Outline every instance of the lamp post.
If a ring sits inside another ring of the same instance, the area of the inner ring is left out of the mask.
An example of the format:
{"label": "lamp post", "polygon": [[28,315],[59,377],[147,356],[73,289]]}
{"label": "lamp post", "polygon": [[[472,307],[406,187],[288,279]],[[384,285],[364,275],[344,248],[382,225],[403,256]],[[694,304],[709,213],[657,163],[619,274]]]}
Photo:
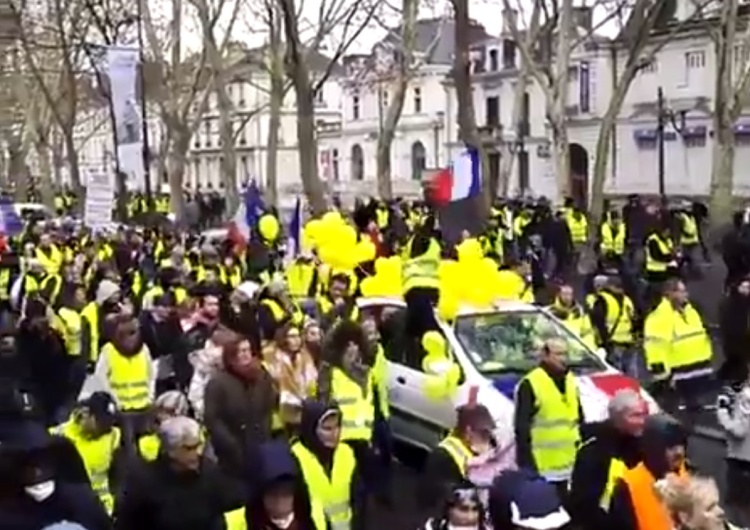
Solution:
{"label": "lamp post", "polygon": [[668,119],[677,133],[681,135],[685,128],[686,111],[682,111],[678,112],[680,121],[679,126],[676,120],[674,111],[666,107],[662,86],[657,88],[657,133],[658,167],[658,186],[659,194],[663,202],[666,196],[665,173],[665,126]]}
{"label": "lamp post", "polygon": [[139,49],[140,70],[139,85],[140,90],[142,141],[142,157],[144,169],[144,190],[146,197],[147,211],[151,212],[154,207],[150,175],[150,158],[148,120],[148,116],[146,92],[145,69],[146,65],[144,47],[143,24],[143,4],[144,0],[137,0],[137,37]]}

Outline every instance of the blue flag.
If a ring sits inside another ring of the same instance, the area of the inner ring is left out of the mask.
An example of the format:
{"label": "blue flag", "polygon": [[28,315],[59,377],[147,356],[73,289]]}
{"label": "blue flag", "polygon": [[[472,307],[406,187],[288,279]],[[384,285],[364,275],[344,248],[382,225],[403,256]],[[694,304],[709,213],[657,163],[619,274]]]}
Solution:
{"label": "blue flag", "polygon": [[288,229],[288,254],[290,257],[294,257],[298,256],[301,250],[301,231],[302,227],[301,210],[301,201],[298,196]]}
{"label": "blue flag", "polygon": [[251,181],[246,190],[244,195],[245,213],[245,220],[249,229],[255,229],[260,218],[263,214],[265,207],[260,191],[255,181]]}

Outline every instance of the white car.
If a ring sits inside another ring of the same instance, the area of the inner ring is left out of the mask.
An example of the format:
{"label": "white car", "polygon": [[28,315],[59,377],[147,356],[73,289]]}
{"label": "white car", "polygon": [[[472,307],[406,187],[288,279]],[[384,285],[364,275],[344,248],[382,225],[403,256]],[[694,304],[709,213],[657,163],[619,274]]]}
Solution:
{"label": "white car", "polygon": [[513,440],[514,391],[520,379],[538,364],[533,356],[545,338],[558,337],[567,341],[569,365],[577,377],[585,421],[598,421],[606,418],[608,401],[619,389],[630,388],[638,390],[647,402],[652,413],[659,410],[655,402],[636,381],[624,375],[605,362],[602,351],[593,351],[545,309],[520,302],[504,302],[489,310],[462,310],[451,325],[440,323],[455,361],[461,368],[459,387],[452,397],[439,400],[427,398],[424,391],[428,377],[422,369],[422,351],[417,340],[405,334],[406,305],[403,301],[383,298],[366,298],[359,301],[360,311],[374,315],[378,321],[385,353],[389,363],[389,396],[391,408],[391,424],[395,438],[410,445],[426,449],[434,447],[454,424],[456,408],[472,399],[486,406],[492,414],[498,426],[498,442],[511,444]]}

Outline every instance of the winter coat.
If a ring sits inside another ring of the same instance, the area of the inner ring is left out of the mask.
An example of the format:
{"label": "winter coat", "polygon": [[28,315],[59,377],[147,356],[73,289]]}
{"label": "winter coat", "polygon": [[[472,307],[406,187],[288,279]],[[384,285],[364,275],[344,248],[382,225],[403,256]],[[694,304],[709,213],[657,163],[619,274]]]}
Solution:
{"label": "winter coat", "polygon": [[727,406],[719,406],[717,410],[717,418],[719,423],[726,433],[727,455],[728,458],[750,462],[750,385],[745,385],[734,397],[734,401]]}
{"label": "winter coat", "polygon": [[205,390],[208,383],[221,366],[221,361],[222,349],[209,340],[203,349],[197,350],[190,354],[190,362],[194,368],[193,375],[190,381],[187,394],[188,399],[193,409],[196,419],[203,422],[204,414],[204,404]]}

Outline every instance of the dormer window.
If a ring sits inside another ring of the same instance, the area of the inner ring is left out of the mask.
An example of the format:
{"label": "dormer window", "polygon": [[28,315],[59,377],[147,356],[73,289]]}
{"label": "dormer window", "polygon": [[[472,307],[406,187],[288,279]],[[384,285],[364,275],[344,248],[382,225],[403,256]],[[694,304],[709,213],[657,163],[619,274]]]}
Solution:
{"label": "dormer window", "polygon": [[489,71],[493,72],[499,70],[499,66],[498,49],[490,49],[489,52]]}
{"label": "dormer window", "polygon": [[516,45],[514,41],[507,39],[503,40],[503,69],[509,69],[516,68]]}

